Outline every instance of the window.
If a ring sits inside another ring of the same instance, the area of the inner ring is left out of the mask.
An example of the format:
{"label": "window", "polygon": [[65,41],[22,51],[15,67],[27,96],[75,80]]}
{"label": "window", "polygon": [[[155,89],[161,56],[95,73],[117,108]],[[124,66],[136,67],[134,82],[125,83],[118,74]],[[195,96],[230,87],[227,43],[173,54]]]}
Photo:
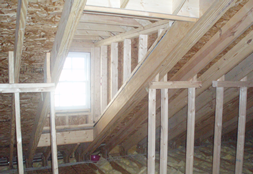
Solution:
{"label": "window", "polygon": [[56,110],[85,110],[90,109],[90,53],[70,52],[67,57],[65,61],[63,69],[58,83],[56,88],[55,95],[55,104]]}

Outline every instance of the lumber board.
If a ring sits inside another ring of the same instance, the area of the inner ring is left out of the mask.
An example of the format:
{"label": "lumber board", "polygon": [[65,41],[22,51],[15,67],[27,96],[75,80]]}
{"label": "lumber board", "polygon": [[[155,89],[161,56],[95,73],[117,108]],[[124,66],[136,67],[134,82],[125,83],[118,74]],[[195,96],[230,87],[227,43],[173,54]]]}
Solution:
{"label": "lumber board", "polygon": [[124,41],[124,45],[123,50],[124,48],[123,63],[123,83],[124,83],[128,80],[131,75],[131,39],[125,39]]}
{"label": "lumber board", "polygon": [[148,45],[148,35],[140,35],[139,38],[138,53],[138,63],[142,61],[142,60],[145,56],[147,52],[148,48],[147,49]]}
{"label": "lumber board", "polygon": [[111,75],[110,73],[111,79],[111,98],[112,100],[118,91],[118,43],[112,43],[111,46]]}
{"label": "lumber board", "polygon": [[213,81],[213,87],[231,87],[235,88],[246,87],[253,87],[253,82],[239,81],[223,81],[225,82],[217,81]]}
{"label": "lumber board", "polygon": [[107,71],[107,46],[101,46],[101,57],[100,74],[101,81],[100,84],[101,82],[100,91],[100,95],[101,93],[100,97],[101,107],[100,105],[101,109],[101,114],[104,111],[107,106],[108,102],[107,93],[107,83],[108,85],[107,78],[107,74],[108,76]]}
{"label": "lumber board", "polygon": [[[86,4],[86,0],[70,0],[65,2],[63,9],[62,15],[60,20],[54,43],[51,54],[51,74],[52,82],[55,83],[59,82],[60,75],[72,41],[76,29],[84,7]],[[42,133],[48,111],[49,101],[49,95],[46,95],[43,101],[40,101],[35,120],[31,137],[28,148],[27,161],[28,166],[30,166],[38,144],[40,137]]]}
{"label": "lumber board", "polygon": [[94,76],[94,95],[93,112],[93,118],[95,122],[98,120],[99,120],[101,114],[100,99],[100,68],[99,68],[101,64],[101,51],[100,47],[95,47],[94,50],[94,57],[93,55],[94,63],[94,72],[93,70]]}
{"label": "lumber board", "polygon": [[169,89],[186,88],[200,88],[202,86],[202,82],[198,81],[199,82],[189,81],[170,81],[166,82],[152,82],[150,83],[150,87],[148,88],[153,89]]}

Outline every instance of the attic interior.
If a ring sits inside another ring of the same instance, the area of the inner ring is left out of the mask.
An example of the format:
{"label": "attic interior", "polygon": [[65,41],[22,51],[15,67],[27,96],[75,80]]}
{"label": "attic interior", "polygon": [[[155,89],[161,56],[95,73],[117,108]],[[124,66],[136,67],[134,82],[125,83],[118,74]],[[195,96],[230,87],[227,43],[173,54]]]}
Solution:
{"label": "attic interior", "polygon": [[110,0],[106,1],[100,0],[1,0],[0,61],[0,173],[80,173],[115,174],[192,173],[253,173],[253,48],[252,44],[253,34],[253,0]]}

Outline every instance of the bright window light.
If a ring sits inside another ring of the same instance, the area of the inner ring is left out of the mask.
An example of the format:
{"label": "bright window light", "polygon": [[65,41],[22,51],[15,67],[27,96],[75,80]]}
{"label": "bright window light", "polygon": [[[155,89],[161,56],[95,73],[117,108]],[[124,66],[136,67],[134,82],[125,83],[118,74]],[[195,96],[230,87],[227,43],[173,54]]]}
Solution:
{"label": "bright window light", "polygon": [[62,70],[60,78],[56,88],[55,95],[55,106],[57,110],[86,110],[90,108],[90,53],[70,52],[67,57],[64,64],[63,70]]}

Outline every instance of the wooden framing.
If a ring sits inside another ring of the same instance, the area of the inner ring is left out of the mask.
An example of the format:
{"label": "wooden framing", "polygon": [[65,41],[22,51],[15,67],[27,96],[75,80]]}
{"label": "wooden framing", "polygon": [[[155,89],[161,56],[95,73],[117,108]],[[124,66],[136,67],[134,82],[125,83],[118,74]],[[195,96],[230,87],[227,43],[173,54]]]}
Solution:
{"label": "wooden framing", "polygon": [[[62,17],[61,17],[54,43],[51,54],[51,74],[52,74],[51,78],[53,83],[57,83],[60,77],[61,71],[63,67],[66,58],[75,32],[81,16],[83,11],[83,9],[86,4],[86,0],[70,0],[65,2],[63,9]],[[50,96],[47,94],[44,99],[44,100],[40,102],[36,116],[33,128],[31,137],[28,148],[27,161],[28,166],[31,166],[32,162],[39,140],[42,133],[48,111],[49,106]]]}
{"label": "wooden framing", "polygon": [[[219,174],[220,166],[220,159],[221,145],[222,127],[222,123],[223,107],[224,89],[223,87],[219,87],[217,88],[216,89],[216,102],[215,119],[214,138],[214,142],[213,159],[213,174]],[[219,81],[223,81],[225,80],[225,76],[222,76],[219,80]]]}
{"label": "wooden framing", "polygon": [[[93,139],[93,130],[78,130],[80,131],[76,131],[58,132],[56,133],[57,139],[56,138],[57,145],[62,145],[75,144],[80,143],[91,142]],[[39,142],[38,147],[41,147],[50,146],[50,133],[45,133],[47,134],[42,134]]]}
{"label": "wooden framing", "polygon": [[123,83],[125,83],[127,81],[131,74],[131,39],[125,39],[124,42],[124,48],[123,63],[124,61],[123,66]]}
{"label": "wooden framing", "polygon": [[112,100],[114,96],[115,96],[118,91],[118,43],[112,43],[111,46],[111,75],[110,73],[111,79],[111,98]]}
{"label": "wooden framing", "polygon": [[146,12],[134,10],[129,10],[117,8],[111,8],[92,6],[85,6],[84,11],[84,13],[93,14],[101,14],[113,16],[121,16],[133,18],[133,17],[138,18],[153,20],[156,19],[163,19],[179,21],[196,22],[197,20],[197,18],[196,18],[181,16],[167,14],[150,12]]}
{"label": "wooden framing", "polygon": [[93,118],[95,122],[98,121],[101,115],[100,101],[100,83],[101,83],[100,80],[101,72],[100,74],[101,69],[99,68],[101,64],[101,52],[100,47],[95,47],[93,52],[94,54],[93,59],[94,57],[94,72],[93,70],[94,76],[94,102],[92,108],[93,106]]}
{"label": "wooden framing", "polygon": [[138,63],[142,61],[142,60],[145,56],[147,52],[148,42],[148,35],[140,35],[139,37],[139,41],[138,56]]}
{"label": "wooden framing", "polygon": [[48,166],[48,160],[51,153],[51,147],[49,147],[51,146],[47,147],[45,151],[43,152],[42,159],[42,163],[43,167]]}
{"label": "wooden framing", "polygon": [[162,82],[151,82],[150,84],[150,88],[153,89],[176,89],[181,88],[179,89],[186,88],[200,88],[202,86],[202,82],[198,81],[194,82],[195,81],[170,81],[168,82],[164,81]]}
{"label": "wooden framing", "polygon": [[103,113],[103,112],[107,106],[108,102],[107,93],[107,74],[108,76],[107,71],[107,46],[101,46],[101,53],[100,68],[101,66],[100,71],[100,79],[101,77],[100,85],[101,83],[100,88],[100,97],[101,107],[100,105],[101,109],[101,113]]}
{"label": "wooden framing", "polygon": [[239,81],[238,82],[232,81],[223,81],[225,82],[219,81],[213,81],[213,87],[232,87],[236,88],[237,87],[253,87],[253,82]]}

